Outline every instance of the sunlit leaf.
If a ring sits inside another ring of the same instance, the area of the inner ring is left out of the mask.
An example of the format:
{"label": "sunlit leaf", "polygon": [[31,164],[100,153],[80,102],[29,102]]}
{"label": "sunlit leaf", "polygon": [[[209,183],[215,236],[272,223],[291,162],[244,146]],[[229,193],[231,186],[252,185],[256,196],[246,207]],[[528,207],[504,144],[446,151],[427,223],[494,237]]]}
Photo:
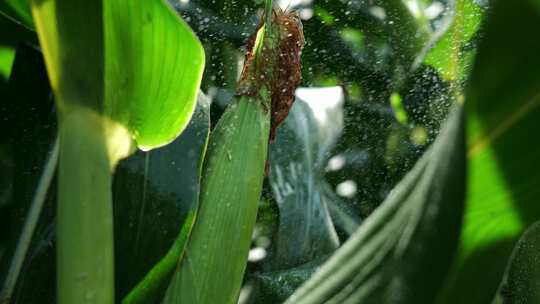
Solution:
{"label": "sunlit leaf", "polygon": [[121,0],[106,1],[32,0],[31,7],[41,46],[43,50],[50,83],[55,95],[59,121],[59,133],[58,224],[57,277],[58,303],[80,302],[84,299],[106,304],[114,301],[114,267],[112,197],[111,193],[112,173],[118,161],[133,152],[133,141],[140,149],[147,150],[168,144],[180,134],[189,121],[193,112],[204,66],[204,53],[200,42],[184,21],[165,3],[159,0],[136,2]]}
{"label": "sunlit leaf", "polygon": [[121,0],[109,1],[85,1],[37,0],[32,2],[35,20],[48,67],[50,82],[57,95],[60,110],[64,111],[67,105],[79,105],[90,108],[115,120],[126,126],[140,147],[147,149],[163,145],[173,140],[187,124],[194,108],[204,64],[204,54],[200,43],[187,25],[166,4],[159,0],[135,2]]}
{"label": "sunlit leaf", "polygon": [[0,94],[2,94],[5,89],[4,88],[7,79],[11,71],[12,66],[15,55],[15,51],[13,48],[5,46],[0,46]]}
{"label": "sunlit leaf", "polygon": [[438,31],[434,34],[430,45],[428,45],[427,53],[416,60],[423,59],[425,63],[434,67],[440,72],[444,79],[454,81],[462,81],[471,63],[472,55],[471,49],[468,45],[477,33],[483,18],[483,9],[475,0],[450,0],[448,4],[446,15],[443,19]]}
{"label": "sunlit leaf", "polygon": [[445,303],[485,303],[492,299],[501,280],[508,258],[517,239],[526,227],[540,218],[539,196],[540,164],[537,159],[540,152],[540,145],[534,136],[540,132],[540,75],[536,69],[540,64],[540,38],[530,35],[531,29],[540,28],[540,8],[533,5],[533,1],[522,1],[516,2],[496,1],[487,23],[484,39],[480,45],[466,96],[469,176],[467,203],[459,255],[454,268],[454,276],[449,280],[440,300]]}
{"label": "sunlit leaf", "polygon": [[[117,300],[119,301],[139,283],[138,289],[127,303],[148,302],[163,293],[179,255],[175,248],[181,248],[187,234],[178,235],[180,231],[189,231],[197,205],[199,170],[209,128],[208,109],[203,96],[200,100],[190,123],[182,135],[168,146],[149,152],[140,152],[119,163],[113,188],[115,208],[115,239]],[[49,302],[55,302],[55,241],[54,209],[55,187],[50,187],[46,209],[42,216],[31,245],[13,295],[13,303],[33,303],[45,299]],[[17,206],[17,215],[11,218],[18,221],[12,225],[23,226],[17,219],[26,217],[24,206]],[[156,268],[160,271],[141,284],[142,279],[150,270]],[[51,113],[48,123],[55,123],[55,115]],[[28,163],[28,158],[21,157],[21,161]],[[158,261],[161,267],[157,267]]]}
{"label": "sunlit leaf", "polygon": [[310,303],[432,303],[437,291],[445,276],[457,245],[465,192],[465,150],[462,112],[459,107],[452,114],[435,142],[414,167],[396,187],[381,206],[369,217],[351,237],[322,267],[317,273],[288,299],[286,303],[305,304]]}

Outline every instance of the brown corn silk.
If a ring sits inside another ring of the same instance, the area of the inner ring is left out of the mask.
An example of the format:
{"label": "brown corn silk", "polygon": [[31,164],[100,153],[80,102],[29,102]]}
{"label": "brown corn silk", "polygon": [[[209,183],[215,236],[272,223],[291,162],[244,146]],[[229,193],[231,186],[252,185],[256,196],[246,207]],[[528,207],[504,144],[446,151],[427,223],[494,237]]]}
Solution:
{"label": "brown corn silk", "polygon": [[264,23],[263,17],[256,31],[249,37],[247,44],[247,53],[245,57],[244,65],[239,84],[239,95],[258,96],[261,90],[265,86],[271,97],[271,102],[270,106],[271,116],[270,140],[274,140],[277,127],[285,120],[294,101],[294,91],[301,81],[301,52],[305,43],[302,24],[297,13],[284,11],[279,8],[273,8],[272,18],[273,18],[262,46],[258,54],[254,53],[254,47],[258,33]]}

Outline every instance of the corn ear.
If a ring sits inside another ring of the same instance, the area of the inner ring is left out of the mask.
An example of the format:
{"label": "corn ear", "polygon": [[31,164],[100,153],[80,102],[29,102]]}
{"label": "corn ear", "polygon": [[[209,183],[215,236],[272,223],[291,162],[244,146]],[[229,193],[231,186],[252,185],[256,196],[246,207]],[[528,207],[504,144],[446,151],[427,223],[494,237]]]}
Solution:
{"label": "corn ear", "polygon": [[191,237],[180,260],[178,269],[165,296],[165,303],[224,304],[236,304],[241,287],[264,178],[268,143],[277,126],[282,122],[294,100],[294,91],[300,80],[300,52],[303,45],[302,27],[299,18],[294,14],[286,13],[278,9],[271,9],[272,1],[267,0],[266,14],[257,30],[248,41],[248,51],[239,83],[237,99],[226,110],[211,135],[203,170],[198,215]]}
{"label": "corn ear", "polygon": [[211,135],[202,178],[199,215],[189,242],[180,263],[179,268],[166,294],[165,303],[236,303],[246,265],[251,236],[255,221],[263,181],[270,125],[270,115],[261,104],[259,98],[242,96],[226,110]]}

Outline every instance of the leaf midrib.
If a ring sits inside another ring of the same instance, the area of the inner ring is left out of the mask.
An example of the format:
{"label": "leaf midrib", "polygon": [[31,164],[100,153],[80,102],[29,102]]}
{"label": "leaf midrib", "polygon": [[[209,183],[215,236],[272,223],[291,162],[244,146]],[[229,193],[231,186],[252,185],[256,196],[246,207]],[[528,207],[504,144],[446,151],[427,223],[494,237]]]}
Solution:
{"label": "leaf midrib", "polygon": [[476,142],[472,144],[468,151],[467,155],[469,159],[474,157],[481,152],[507,132],[508,130],[525,117],[534,109],[538,106],[540,106],[540,92],[537,92],[530,100],[524,103],[519,107],[513,111],[510,115],[507,115],[503,121],[495,127],[488,131],[485,135],[480,137]]}

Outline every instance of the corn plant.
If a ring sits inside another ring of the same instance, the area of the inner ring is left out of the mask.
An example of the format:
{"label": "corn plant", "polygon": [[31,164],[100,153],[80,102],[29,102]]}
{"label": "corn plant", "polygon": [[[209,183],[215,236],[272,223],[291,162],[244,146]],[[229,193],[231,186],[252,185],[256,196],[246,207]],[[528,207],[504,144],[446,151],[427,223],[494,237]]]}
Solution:
{"label": "corn plant", "polygon": [[533,33],[540,25],[539,0],[508,1],[436,0],[313,1],[309,2],[226,0],[153,1],[6,0],[0,3],[0,220],[4,238],[0,239],[1,303],[264,303],[536,303],[538,299],[538,171],[539,146],[533,136],[538,131],[540,74],[540,40]]}
{"label": "corn plant", "polygon": [[[57,272],[58,303],[89,301],[100,303],[112,303],[114,299],[114,285],[111,176],[118,161],[131,153],[134,145],[147,150],[166,144],[171,141],[184,129],[192,113],[204,63],[204,55],[196,37],[186,25],[163,3],[156,1],[141,5],[133,5],[126,2],[80,3],[68,1],[41,1],[30,3],[36,28],[43,50],[51,87],[55,95],[59,122],[58,229]],[[178,53],[158,51],[163,40],[171,46],[182,45]],[[167,89],[160,88],[163,82],[169,84]],[[87,15],[89,22],[78,22]],[[132,28],[128,35],[123,34],[126,28]],[[144,58],[140,55],[150,53]]]}

